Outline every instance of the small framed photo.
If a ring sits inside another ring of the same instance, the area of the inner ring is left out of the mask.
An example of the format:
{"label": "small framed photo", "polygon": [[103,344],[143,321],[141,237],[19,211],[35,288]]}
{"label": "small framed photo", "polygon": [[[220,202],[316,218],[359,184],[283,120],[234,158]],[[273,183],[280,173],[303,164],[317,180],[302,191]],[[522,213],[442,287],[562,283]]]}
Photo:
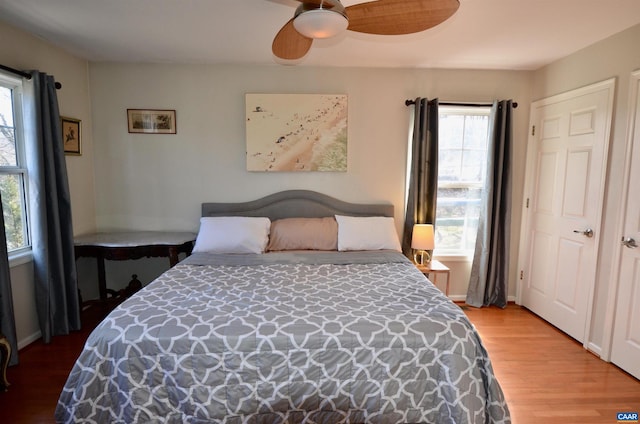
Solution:
{"label": "small framed photo", "polygon": [[127,109],[128,129],[128,133],[161,134],[176,134],[176,110],[170,110],[138,109]]}
{"label": "small framed photo", "polygon": [[72,155],[81,155],[81,121],[77,119],[65,117],[61,117],[61,124],[63,145],[65,154]]}

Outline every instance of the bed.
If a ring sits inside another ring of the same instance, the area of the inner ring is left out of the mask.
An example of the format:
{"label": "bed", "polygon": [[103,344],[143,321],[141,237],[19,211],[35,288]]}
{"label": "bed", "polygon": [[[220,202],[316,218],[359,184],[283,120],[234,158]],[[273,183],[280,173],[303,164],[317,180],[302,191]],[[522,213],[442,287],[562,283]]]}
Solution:
{"label": "bed", "polygon": [[60,395],[55,415],[56,422],[109,423],[342,423],[510,423],[508,407],[480,337],[461,309],[449,300],[400,252],[393,220],[393,205],[347,203],[313,191],[291,190],[244,203],[203,203],[202,218],[194,252],[112,311],[90,335]]}

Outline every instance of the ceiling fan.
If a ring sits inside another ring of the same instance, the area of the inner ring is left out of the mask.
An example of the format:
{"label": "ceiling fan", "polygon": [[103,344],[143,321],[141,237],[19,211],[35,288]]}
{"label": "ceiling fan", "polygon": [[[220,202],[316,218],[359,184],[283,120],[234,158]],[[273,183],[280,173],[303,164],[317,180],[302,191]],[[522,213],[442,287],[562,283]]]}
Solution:
{"label": "ceiling fan", "polygon": [[383,35],[399,35],[420,32],[435,26],[446,20],[456,12],[459,6],[459,0],[377,0],[344,7],[339,0],[295,0],[300,2],[292,18],[280,29],[273,41],[272,48],[274,55],[281,59],[290,60],[300,59],[308,53],[314,38],[328,38],[336,35],[345,30],[349,30],[363,33]]}

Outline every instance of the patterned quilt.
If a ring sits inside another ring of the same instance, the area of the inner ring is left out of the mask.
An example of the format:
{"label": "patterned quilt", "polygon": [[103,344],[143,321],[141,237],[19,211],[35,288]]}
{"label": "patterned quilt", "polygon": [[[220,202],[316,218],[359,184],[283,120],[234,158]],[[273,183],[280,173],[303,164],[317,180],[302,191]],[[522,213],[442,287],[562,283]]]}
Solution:
{"label": "patterned quilt", "polygon": [[234,255],[193,255],[159,277],[113,311],[91,334],[63,389],[55,414],[56,422],[109,423],[453,423],[510,423],[509,411],[479,336],[460,308],[450,301],[403,256],[394,252],[354,253]]}

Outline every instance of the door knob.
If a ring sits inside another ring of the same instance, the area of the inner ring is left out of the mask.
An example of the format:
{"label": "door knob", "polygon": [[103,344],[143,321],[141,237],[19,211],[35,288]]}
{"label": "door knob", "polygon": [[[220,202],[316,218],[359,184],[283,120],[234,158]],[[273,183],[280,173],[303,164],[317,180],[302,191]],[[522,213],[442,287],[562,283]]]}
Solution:
{"label": "door knob", "polygon": [[625,247],[633,249],[634,248],[638,247],[637,243],[636,242],[633,238],[628,237],[622,237],[622,243]]}
{"label": "door knob", "polygon": [[594,237],[594,233],[593,229],[589,228],[585,229],[587,230],[573,230],[574,233],[582,234],[587,237],[590,238]]}

